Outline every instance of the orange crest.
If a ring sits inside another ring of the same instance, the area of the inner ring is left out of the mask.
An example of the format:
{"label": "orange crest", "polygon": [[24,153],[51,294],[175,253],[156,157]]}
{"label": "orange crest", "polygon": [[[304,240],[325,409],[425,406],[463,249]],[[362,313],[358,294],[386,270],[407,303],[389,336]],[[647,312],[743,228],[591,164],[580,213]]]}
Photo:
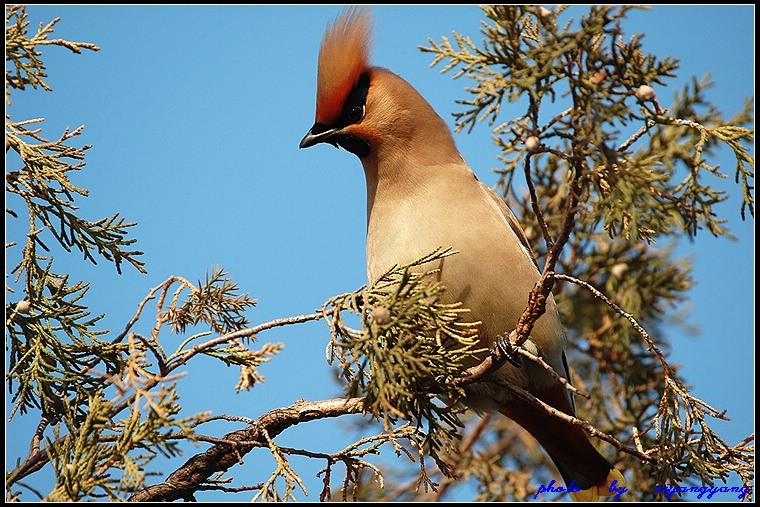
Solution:
{"label": "orange crest", "polygon": [[369,69],[369,51],[371,28],[369,12],[368,8],[355,7],[344,10],[331,26],[327,27],[319,53],[317,87],[316,121],[328,125],[334,122],[340,115],[344,102],[362,74]]}

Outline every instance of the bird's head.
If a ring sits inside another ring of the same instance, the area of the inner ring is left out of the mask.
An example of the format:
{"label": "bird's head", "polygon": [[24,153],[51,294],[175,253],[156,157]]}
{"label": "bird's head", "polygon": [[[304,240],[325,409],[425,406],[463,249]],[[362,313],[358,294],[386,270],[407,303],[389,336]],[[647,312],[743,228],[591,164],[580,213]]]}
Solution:
{"label": "bird's head", "polygon": [[315,124],[300,143],[300,149],[324,142],[340,146],[362,158],[370,152],[370,145],[357,130],[366,116],[367,99],[370,87],[370,75],[369,56],[371,29],[369,14],[366,9],[354,8],[345,10],[332,26],[327,27],[319,53],[318,66],[316,115]]}
{"label": "bird's head", "polygon": [[387,69],[371,66],[369,62],[371,27],[371,21],[368,8],[349,8],[342,13],[331,26],[327,27],[320,49],[318,63],[316,112],[314,125],[300,143],[300,148],[310,147],[320,143],[328,143],[353,153],[365,162],[371,154],[377,155],[381,150],[390,157],[411,151],[423,155],[427,152],[439,154],[449,148],[458,155],[449,128],[423,97],[406,81]]}

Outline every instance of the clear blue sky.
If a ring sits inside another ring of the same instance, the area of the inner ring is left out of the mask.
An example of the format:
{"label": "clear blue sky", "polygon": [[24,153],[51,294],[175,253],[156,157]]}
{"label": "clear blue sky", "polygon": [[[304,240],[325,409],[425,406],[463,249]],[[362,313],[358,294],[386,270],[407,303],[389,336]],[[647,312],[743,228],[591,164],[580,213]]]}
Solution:
{"label": "clear blue sky", "polygon": [[[326,145],[300,151],[297,144],[314,122],[316,57],[325,26],[342,10],[341,6],[29,6],[32,27],[60,16],[54,37],[97,43],[103,50],[76,56],[61,48],[46,48],[43,57],[54,92],[15,91],[8,111],[15,120],[46,117],[44,134],[55,139],[65,127],[87,126],[80,144],[92,144],[85,169],[73,177],[74,183],[90,190],[90,197],[80,201],[82,215],[93,220],[117,212],[139,224],[132,232],[147,264],[147,276],[127,268],[121,277],[107,261],[88,267],[77,254],[55,256],[57,270],[93,282],[88,301],[94,314],[106,312],[105,328],[121,329],[147,291],[171,275],[200,279],[213,263],[224,267],[241,288],[260,301],[248,317],[254,323],[313,311],[332,295],[352,291],[365,282],[365,185],[360,162],[352,155]],[[728,217],[736,242],[700,234],[695,243],[683,242],[677,253],[693,258],[696,286],[688,295],[689,323],[700,327],[698,336],[688,336],[671,326],[672,362],[684,365],[682,373],[698,395],[718,409],[726,408],[733,422],[713,424],[731,445],[754,431],[754,220],[740,221],[739,200],[734,197],[718,211]],[[653,10],[632,13],[624,26],[628,35],[645,32],[644,47],[649,52],[681,58],[680,76],[655,91],[666,108],[676,91],[693,76],[711,73],[716,85],[706,95],[730,118],[754,92],[754,6],[655,6]],[[322,322],[262,333],[260,341],[284,341],[285,350],[261,370],[268,380],[247,393],[233,394],[238,371],[208,360],[192,366],[180,387],[187,413],[206,410],[252,417],[303,398],[314,400],[341,394],[323,355],[329,332]],[[375,6],[376,28],[373,63],[392,69],[411,82],[450,124],[469,83],[428,68],[432,57],[417,48],[454,30],[478,41],[481,12],[476,6],[433,7]],[[456,134],[458,146],[481,180],[496,183],[497,152],[486,124],[467,134]],[[349,441],[337,435],[346,423],[333,421],[304,425],[282,435],[279,444],[333,453]],[[37,419],[19,416],[6,427],[6,464],[24,455]],[[259,482],[274,463],[263,452],[246,457],[246,467],[231,470],[237,485]],[[294,458],[292,462],[307,484],[310,500],[319,500],[318,466]],[[736,197],[732,156],[724,152],[718,162],[731,178],[716,184]],[[7,220],[6,242],[25,232],[22,220]],[[225,495],[200,493],[199,500],[233,499]],[[245,502],[251,495],[242,493],[233,498]],[[506,106],[503,118],[518,113]],[[576,18],[586,7],[570,9]],[[219,425],[217,435],[234,428]]]}

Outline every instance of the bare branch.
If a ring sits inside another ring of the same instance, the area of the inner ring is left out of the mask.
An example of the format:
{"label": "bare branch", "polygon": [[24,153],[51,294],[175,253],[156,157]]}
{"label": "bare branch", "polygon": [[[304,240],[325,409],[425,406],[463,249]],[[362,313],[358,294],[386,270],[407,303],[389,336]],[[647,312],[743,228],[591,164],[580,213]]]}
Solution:
{"label": "bare branch", "polygon": [[554,243],[542,212],[538,204],[538,199],[532,179],[530,167],[531,157],[532,156],[528,155],[525,157],[524,168],[525,176],[530,194],[530,199],[535,215],[540,227],[547,246],[547,251],[553,248]]}
{"label": "bare branch", "polygon": [[43,414],[40,419],[40,423],[38,425],[31,442],[29,451],[28,456],[32,455],[39,452],[41,443],[45,429],[49,426],[50,422],[47,415]]}
{"label": "bare branch", "polygon": [[[322,311],[316,313],[274,320],[246,329],[227,334],[195,347],[178,359],[167,365],[162,375],[147,379],[141,390],[145,392],[149,391],[168,377],[167,375],[184,364],[191,358],[201,352],[215,345],[240,338],[253,336],[261,332],[275,327],[306,322],[323,318]],[[27,457],[24,462],[7,476],[7,482],[12,483],[39,470],[50,460],[45,448]],[[138,305],[138,309],[133,319],[138,318],[144,307],[145,303],[154,297],[156,292],[175,280],[185,280],[177,277],[170,277],[167,281],[153,288],[143,301]],[[133,393],[114,406],[111,412],[111,418],[115,416],[131,406],[138,393]],[[132,319],[122,332],[126,334],[134,323]],[[54,441],[52,445],[56,445],[61,439],[68,438],[72,435],[68,435]],[[121,333],[117,339],[123,340]],[[86,370],[93,369],[91,364]]]}
{"label": "bare branch", "polygon": [[565,389],[575,394],[587,399],[591,398],[589,394],[576,387],[558,373],[547,363],[539,356],[533,354],[524,348],[522,347],[518,347],[514,350],[521,355],[537,363],[545,369],[548,373],[565,387]]}
{"label": "bare branch", "polygon": [[630,454],[648,463],[657,461],[645,453],[639,451],[638,449],[626,446],[614,437],[596,428],[586,421],[569,415],[562,412],[549,405],[525,390],[495,375],[489,375],[482,380],[494,383],[509,390],[554,417],[573,425],[581,427],[595,437],[605,441],[616,447],[620,451]]}
{"label": "bare branch", "polygon": [[216,482],[212,482],[207,484],[201,485],[197,487],[197,491],[220,491],[230,493],[236,493],[261,490],[265,484],[261,483],[253,485],[236,487],[229,487],[223,486]]}
{"label": "bare branch", "polygon": [[569,238],[575,223],[575,216],[578,210],[578,203],[582,188],[581,180],[583,172],[582,162],[575,159],[573,177],[566,207],[563,213],[562,224],[560,233],[553,245],[549,248],[541,279],[532,290],[529,296],[529,304],[518,320],[515,331],[516,335],[513,343],[515,347],[519,347],[529,338],[533,328],[538,319],[545,312],[547,300],[553,287],[554,281],[552,274],[560,257],[562,251]]}
{"label": "bare branch", "polygon": [[622,152],[626,151],[629,147],[645,134],[650,128],[656,124],[656,122],[650,119],[645,122],[645,124],[623,143],[618,147],[617,151]]}
{"label": "bare branch", "polygon": [[239,458],[249,452],[253,447],[249,442],[257,442],[261,445],[267,445],[264,431],[273,438],[289,427],[312,420],[337,417],[361,412],[363,408],[363,398],[344,398],[311,402],[300,401],[291,406],[273,410],[259,417],[254,424],[245,429],[233,432],[222,437],[226,443],[216,444],[203,453],[193,456],[181,467],[170,475],[165,482],[151,486],[132,495],[129,501],[171,501],[179,499],[192,498],[193,493],[215,473],[225,471],[239,462]]}

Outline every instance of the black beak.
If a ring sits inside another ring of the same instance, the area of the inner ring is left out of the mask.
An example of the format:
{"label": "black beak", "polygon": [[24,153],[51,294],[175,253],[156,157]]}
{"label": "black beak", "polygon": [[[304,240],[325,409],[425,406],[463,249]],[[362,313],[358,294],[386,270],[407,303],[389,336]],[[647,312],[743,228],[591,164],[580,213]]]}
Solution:
{"label": "black beak", "polygon": [[320,123],[316,123],[301,141],[299,145],[301,149],[310,147],[323,142],[328,142],[329,138],[338,132],[341,129],[330,128]]}

